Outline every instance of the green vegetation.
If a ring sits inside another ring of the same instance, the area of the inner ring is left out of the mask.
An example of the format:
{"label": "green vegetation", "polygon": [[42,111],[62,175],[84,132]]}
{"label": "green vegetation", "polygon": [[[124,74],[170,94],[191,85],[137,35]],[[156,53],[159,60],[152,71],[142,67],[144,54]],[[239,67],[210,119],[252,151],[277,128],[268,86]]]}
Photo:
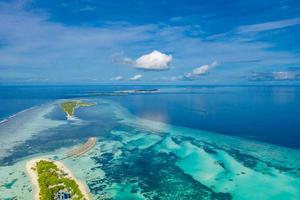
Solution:
{"label": "green vegetation", "polygon": [[74,112],[75,108],[83,107],[87,106],[91,106],[95,105],[94,103],[84,102],[82,102],[78,100],[71,100],[73,101],[68,101],[61,103],[61,107],[64,112],[69,116],[74,116]]}
{"label": "green vegetation", "polygon": [[74,180],[69,178],[65,172],[61,171],[53,162],[44,160],[42,160],[38,162],[37,161],[36,168],[38,176],[38,181],[40,189],[40,200],[50,200],[54,199],[55,195],[60,190],[64,190],[69,192],[70,193],[73,200],[81,200],[85,199],[82,193],[79,189],[78,185]]}

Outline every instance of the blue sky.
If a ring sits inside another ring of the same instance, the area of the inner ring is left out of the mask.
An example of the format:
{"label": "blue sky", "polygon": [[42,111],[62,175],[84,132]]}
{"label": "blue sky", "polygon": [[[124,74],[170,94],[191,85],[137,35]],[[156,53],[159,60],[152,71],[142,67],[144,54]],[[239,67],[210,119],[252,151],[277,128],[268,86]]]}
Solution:
{"label": "blue sky", "polygon": [[35,0],[31,1],[0,1],[0,83],[77,83],[96,84],[100,83],[111,84],[156,84],[160,83],[171,84],[269,84],[279,83],[298,84],[300,79],[300,2],[296,0],[258,1],[254,0],[184,1],[171,0],[135,1],[128,0],[86,1]]}

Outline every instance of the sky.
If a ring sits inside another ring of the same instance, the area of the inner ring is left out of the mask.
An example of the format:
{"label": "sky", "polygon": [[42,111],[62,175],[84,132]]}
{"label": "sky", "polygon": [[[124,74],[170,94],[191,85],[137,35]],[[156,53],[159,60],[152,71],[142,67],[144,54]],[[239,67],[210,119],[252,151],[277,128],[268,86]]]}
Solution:
{"label": "sky", "polygon": [[77,0],[24,0],[18,1],[0,0],[0,83],[57,83],[108,84],[286,84],[300,84],[300,0],[213,0],[209,1],[195,0],[154,0],[150,1],[142,0],[87,0],[83,1]]}

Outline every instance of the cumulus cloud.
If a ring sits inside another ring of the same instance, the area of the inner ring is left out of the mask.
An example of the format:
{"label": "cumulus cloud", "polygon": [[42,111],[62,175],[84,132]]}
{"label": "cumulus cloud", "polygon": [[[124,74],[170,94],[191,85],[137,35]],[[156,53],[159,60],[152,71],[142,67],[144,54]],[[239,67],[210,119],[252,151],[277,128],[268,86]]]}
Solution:
{"label": "cumulus cloud", "polygon": [[214,61],[210,64],[203,65],[199,67],[194,69],[192,73],[192,74],[197,75],[197,76],[206,74],[210,70],[218,65],[218,62],[216,61]]}
{"label": "cumulus cloud", "polygon": [[169,65],[173,58],[172,59],[172,55],[168,55],[160,52],[156,50],[155,50],[148,54],[146,54],[141,56],[135,60],[132,59],[127,57],[123,57],[119,55],[117,55],[113,56],[113,62],[121,64],[131,65],[138,69],[140,69],[152,71],[156,71],[167,70],[169,69]]}
{"label": "cumulus cloud", "polygon": [[122,76],[115,76],[117,77],[112,77],[111,80],[118,81],[124,80],[124,77]]}
{"label": "cumulus cloud", "polygon": [[168,77],[162,77],[161,80],[168,81],[176,81],[180,80],[187,81],[197,80],[201,75],[205,75],[206,74],[212,69],[218,65],[218,63],[217,61],[213,61],[213,62],[209,64],[203,65],[194,69],[190,72],[186,73],[183,75]]}
{"label": "cumulus cloud", "polygon": [[140,74],[137,74],[135,75],[134,76],[130,78],[130,80],[135,81],[141,80],[140,79],[144,76]]}
{"label": "cumulus cloud", "polygon": [[187,80],[194,80],[198,78],[199,76],[207,74],[209,71],[218,65],[218,62],[217,61],[213,61],[212,63],[204,65],[201,66],[196,68],[191,72],[189,72],[183,75],[184,76],[179,76],[178,79]]}
{"label": "cumulus cloud", "polygon": [[154,51],[148,54],[142,56],[138,58],[135,62],[136,68],[138,68],[146,70],[165,70],[169,69],[169,64],[172,60],[172,55],[168,55],[155,50]]}

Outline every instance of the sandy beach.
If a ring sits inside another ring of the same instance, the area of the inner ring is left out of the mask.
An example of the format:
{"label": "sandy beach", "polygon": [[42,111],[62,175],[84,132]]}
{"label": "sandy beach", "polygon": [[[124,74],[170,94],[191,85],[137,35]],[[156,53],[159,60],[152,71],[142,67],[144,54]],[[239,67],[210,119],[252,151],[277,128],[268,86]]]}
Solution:
{"label": "sandy beach", "polygon": [[89,191],[85,184],[78,180],[74,175],[62,162],[58,161],[53,161],[49,159],[45,158],[35,158],[31,160],[29,160],[26,164],[26,170],[31,180],[31,181],[35,188],[34,197],[35,200],[39,200],[39,196],[40,190],[38,183],[38,177],[36,171],[32,169],[35,168],[38,161],[43,160],[51,161],[61,170],[67,173],[70,178],[74,180],[75,180],[78,185],[80,190],[86,199],[89,200],[91,199],[89,193]]}

